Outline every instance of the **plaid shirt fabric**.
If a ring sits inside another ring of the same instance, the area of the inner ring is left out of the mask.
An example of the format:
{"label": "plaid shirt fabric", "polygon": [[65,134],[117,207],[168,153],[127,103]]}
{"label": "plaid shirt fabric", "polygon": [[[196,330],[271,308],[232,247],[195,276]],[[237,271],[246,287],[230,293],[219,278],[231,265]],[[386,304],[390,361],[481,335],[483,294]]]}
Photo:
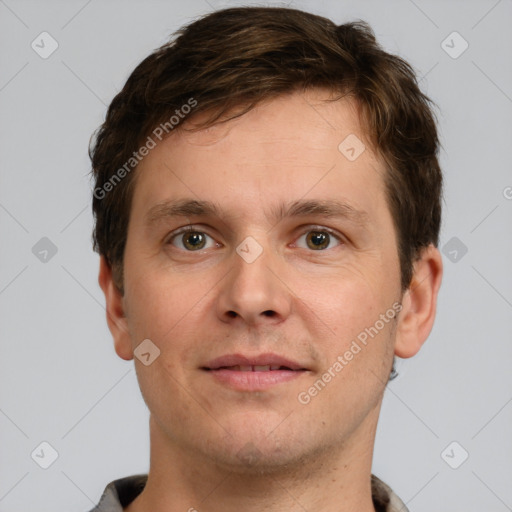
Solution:
{"label": "plaid shirt fabric", "polygon": [[[142,492],[147,480],[147,474],[139,474],[115,480],[109,483],[106,487],[101,497],[99,503],[89,512],[123,512],[123,507],[127,506]],[[372,496],[376,512],[408,512],[406,506],[388,486],[374,475],[371,476]]]}

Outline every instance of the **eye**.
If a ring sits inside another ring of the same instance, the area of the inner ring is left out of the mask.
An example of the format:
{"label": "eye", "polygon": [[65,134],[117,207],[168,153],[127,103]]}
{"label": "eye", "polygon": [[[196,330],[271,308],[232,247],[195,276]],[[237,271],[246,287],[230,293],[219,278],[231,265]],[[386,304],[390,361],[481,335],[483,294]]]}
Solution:
{"label": "eye", "polygon": [[[190,226],[187,226],[174,233],[167,239],[167,243],[186,251],[191,252],[207,249],[216,245],[216,242],[207,234]],[[208,237],[214,242],[208,247],[206,246]]]}
{"label": "eye", "polygon": [[[220,245],[214,239],[204,232],[191,226],[186,226],[171,234],[166,243],[188,252],[194,252],[215,247]],[[341,236],[326,228],[320,227],[310,228],[299,237],[296,243],[297,247],[321,251],[331,248],[333,241],[336,241],[338,246],[342,244]],[[300,242],[303,238],[306,245]],[[209,246],[207,238],[211,240]]]}
{"label": "eye", "polygon": [[308,248],[316,251],[323,250],[330,248],[329,246],[333,239],[337,241],[339,246],[342,243],[341,238],[329,229],[318,227],[308,230],[299,237],[298,241],[305,237],[306,247],[296,244],[300,247],[304,248]]}

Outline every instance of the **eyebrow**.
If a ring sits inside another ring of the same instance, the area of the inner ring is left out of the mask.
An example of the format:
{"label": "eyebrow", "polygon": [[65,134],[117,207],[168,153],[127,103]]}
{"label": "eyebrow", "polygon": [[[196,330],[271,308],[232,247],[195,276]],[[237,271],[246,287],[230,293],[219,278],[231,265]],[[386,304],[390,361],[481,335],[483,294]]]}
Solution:
{"label": "eyebrow", "polygon": [[[361,226],[367,225],[370,216],[365,211],[357,209],[345,202],[336,200],[297,200],[286,204],[282,204],[272,207],[267,217],[270,221],[277,222],[285,218],[317,215],[332,218],[346,219]],[[211,201],[182,198],[184,199],[168,200],[158,203],[149,209],[145,216],[145,224],[150,226],[166,219],[178,217],[201,216],[210,216],[222,219],[225,215],[220,205]]]}

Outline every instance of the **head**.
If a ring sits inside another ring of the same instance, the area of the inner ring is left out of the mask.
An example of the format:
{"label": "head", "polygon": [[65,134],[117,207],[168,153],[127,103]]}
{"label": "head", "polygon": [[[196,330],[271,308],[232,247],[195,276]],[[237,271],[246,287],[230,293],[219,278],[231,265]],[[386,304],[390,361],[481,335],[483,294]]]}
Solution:
{"label": "head", "polygon": [[[369,27],[363,21],[338,25],[324,18],[296,10],[280,8],[234,8],[208,15],[183,29],[169,42],[141,61],[112,103],[90,151],[94,180],[94,247],[101,256],[100,283],[107,299],[108,320],[118,355],[129,360],[142,340],[150,338],[161,354],[149,367],[135,360],[144,400],[166,436],[208,454],[214,440],[227,461],[226,442],[238,453],[253,433],[261,442],[257,450],[285,458],[287,440],[298,441],[303,449],[319,450],[313,439],[314,424],[326,421],[324,448],[341,435],[333,426],[343,423],[343,435],[350,436],[369,418],[375,422],[384,386],[395,356],[414,356],[431,331],[442,266],[437,248],[441,215],[441,173],[437,157],[439,143],[430,100],[420,91],[413,69],[404,60],[381,49]],[[255,353],[272,351],[296,357],[308,370],[294,383],[256,396],[219,388],[219,393],[208,393],[210,376],[204,368],[208,361],[223,354],[244,351]],[[283,403],[287,411],[297,406],[299,414],[270,437],[266,429],[284,418]],[[328,371],[330,384],[297,402],[297,391],[306,391]],[[211,427],[211,435],[201,439],[204,428],[184,420],[192,411]],[[301,220],[314,226],[313,241],[297,230]],[[310,199],[295,215],[281,215],[292,203]],[[162,390],[174,393],[172,410],[164,410]],[[348,158],[344,141],[355,147],[356,159]],[[328,419],[329,405],[338,402],[339,412]],[[191,234],[176,233],[186,223],[195,227]],[[242,257],[240,243],[253,255],[250,262]],[[324,203],[342,205],[336,216]],[[348,360],[337,370],[337,356],[345,354]],[[192,240],[210,245],[185,246]]]}

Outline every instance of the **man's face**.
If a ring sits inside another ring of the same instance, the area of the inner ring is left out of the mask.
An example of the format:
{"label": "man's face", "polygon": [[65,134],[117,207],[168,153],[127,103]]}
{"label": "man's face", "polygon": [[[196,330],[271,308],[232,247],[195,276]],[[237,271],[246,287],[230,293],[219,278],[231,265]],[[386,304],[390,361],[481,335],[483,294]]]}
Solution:
{"label": "man's face", "polygon": [[[368,148],[353,160],[360,149],[351,137],[341,151],[338,146],[350,135],[363,139],[354,104],[347,99],[325,104],[326,93],[312,90],[306,95],[295,93],[264,103],[237,119],[197,132],[177,131],[154,148],[138,167],[124,260],[124,307],[129,334],[117,345],[132,351],[146,338],[159,348],[161,354],[148,367],[135,359],[140,388],[162,439],[188,453],[209,458],[226,467],[248,467],[249,455],[259,469],[276,467],[322,453],[336,453],[340,447],[373,430],[376,424],[382,395],[391,368],[396,320],[389,320],[389,312],[401,297],[397,241],[383,183],[384,168]],[[167,216],[159,204],[190,200],[211,202],[218,207],[218,216],[211,213]],[[241,356],[263,364],[273,354],[278,366],[295,366],[301,370],[275,370],[244,373],[235,365]],[[285,214],[293,203],[308,202],[344,205],[335,216],[309,209],[290,216]],[[189,224],[194,232],[175,234]],[[234,356],[226,361],[214,362],[220,356]],[[316,384],[327,371],[332,376]],[[286,358],[290,364],[279,364],[279,358]]]}

